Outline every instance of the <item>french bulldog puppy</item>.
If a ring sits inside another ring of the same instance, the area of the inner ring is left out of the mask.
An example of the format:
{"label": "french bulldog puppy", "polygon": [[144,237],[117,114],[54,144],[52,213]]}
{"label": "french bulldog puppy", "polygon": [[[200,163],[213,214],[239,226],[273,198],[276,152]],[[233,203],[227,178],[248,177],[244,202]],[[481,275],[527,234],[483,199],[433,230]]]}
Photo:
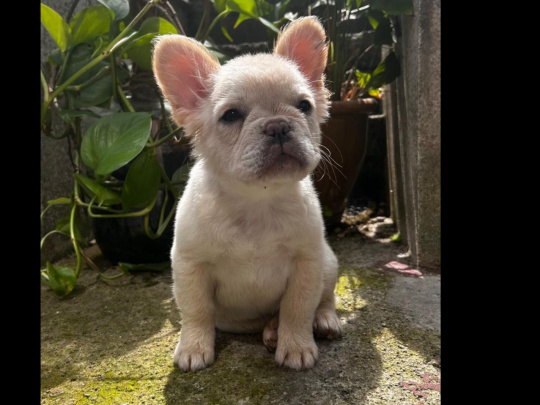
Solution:
{"label": "french bulldog puppy", "polygon": [[179,342],[174,353],[174,361],[182,371],[203,369],[214,362],[215,328],[232,333],[263,333],[263,343],[275,354],[276,363],[298,370],[313,367],[318,357],[314,335],[335,338],[341,335],[341,324],[336,314],[334,290],[337,276],[338,260],[326,241],[320,205],[310,176],[320,160],[321,123],[328,117],[328,92],[324,85],[324,71],[327,57],[325,32],[316,18],[306,17],[291,22],[278,36],[273,54],[244,55],[233,59],[223,65],[200,43],[190,38],[177,35],[163,35],[156,40],[153,57],[153,68],[158,85],[172,106],[172,117],[190,136],[196,161],[177,209],[174,240],[171,253],[175,298],[181,314],[182,326]]}

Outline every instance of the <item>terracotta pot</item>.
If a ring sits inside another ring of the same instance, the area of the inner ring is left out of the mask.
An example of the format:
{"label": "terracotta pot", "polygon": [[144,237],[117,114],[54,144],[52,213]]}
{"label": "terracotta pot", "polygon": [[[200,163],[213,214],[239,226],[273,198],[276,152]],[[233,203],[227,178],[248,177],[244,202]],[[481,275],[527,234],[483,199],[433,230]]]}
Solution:
{"label": "terracotta pot", "polygon": [[330,118],[322,127],[322,150],[324,155],[330,155],[333,162],[321,162],[315,172],[314,177],[315,188],[318,192],[327,228],[335,226],[339,224],[350,193],[360,172],[365,157],[368,138],[367,129],[368,115],[377,109],[377,101],[373,99],[361,99],[354,101],[333,101],[330,108]]}

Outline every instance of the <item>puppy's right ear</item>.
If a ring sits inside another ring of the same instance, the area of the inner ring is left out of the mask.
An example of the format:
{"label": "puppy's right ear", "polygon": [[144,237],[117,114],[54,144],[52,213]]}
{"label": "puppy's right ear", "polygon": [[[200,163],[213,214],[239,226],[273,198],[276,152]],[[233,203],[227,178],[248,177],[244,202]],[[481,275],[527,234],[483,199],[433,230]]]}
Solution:
{"label": "puppy's right ear", "polygon": [[156,80],[161,90],[173,107],[173,116],[178,119],[196,109],[208,95],[208,81],[210,74],[219,68],[219,61],[199,42],[191,38],[179,35],[163,35],[156,39],[153,55],[153,69]]}

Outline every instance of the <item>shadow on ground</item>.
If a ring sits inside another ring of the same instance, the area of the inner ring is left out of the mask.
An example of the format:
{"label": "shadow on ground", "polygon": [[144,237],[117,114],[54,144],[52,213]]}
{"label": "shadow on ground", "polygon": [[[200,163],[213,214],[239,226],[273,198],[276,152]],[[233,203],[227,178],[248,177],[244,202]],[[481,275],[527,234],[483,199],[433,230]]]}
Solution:
{"label": "shadow on ground", "polygon": [[[350,236],[331,242],[340,260],[340,277],[336,290],[339,297],[338,312],[344,327],[344,338],[334,341],[318,340],[319,360],[313,369],[298,372],[279,367],[264,346],[260,334],[239,335],[218,332],[216,336],[216,362],[210,368],[194,373],[183,373],[173,366],[172,357],[180,329],[180,318],[172,297],[170,273],[144,273],[119,278],[113,282],[102,282],[93,270],[83,269],[77,290],[69,299],[59,300],[43,287],[41,295],[41,358],[42,404],[270,404],[364,404],[440,405],[440,393],[432,389],[414,393],[403,386],[405,381],[420,381],[424,375],[440,376],[440,332],[416,322],[414,314],[388,298],[397,286],[396,275],[383,273],[374,269],[374,263],[383,260],[395,260],[399,248],[394,245],[369,242],[360,237]],[[415,289],[424,289],[422,280],[412,282]]]}

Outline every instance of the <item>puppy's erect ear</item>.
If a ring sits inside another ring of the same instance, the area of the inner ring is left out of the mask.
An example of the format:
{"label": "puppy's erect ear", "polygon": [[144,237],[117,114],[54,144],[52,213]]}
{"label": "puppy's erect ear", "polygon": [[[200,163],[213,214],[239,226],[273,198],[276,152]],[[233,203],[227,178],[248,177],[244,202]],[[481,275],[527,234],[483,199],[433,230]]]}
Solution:
{"label": "puppy's erect ear", "polygon": [[165,35],[157,38],[154,49],[153,58],[153,69],[156,80],[162,92],[172,105],[175,116],[180,115],[184,112],[188,113],[196,108],[201,100],[208,96],[208,79],[211,73],[218,69],[220,65],[217,59],[200,43],[194,39],[178,35]]}
{"label": "puppy's erect ear", "polygon": [[323,74],[327,61],[327,49],[325,32],[317,17],[304,17],[293,21],[285,27],[278,37],[276,45],[274,50],[274,54],[280,55],[296,62],[302,72],[314,86],[323,86]]}

